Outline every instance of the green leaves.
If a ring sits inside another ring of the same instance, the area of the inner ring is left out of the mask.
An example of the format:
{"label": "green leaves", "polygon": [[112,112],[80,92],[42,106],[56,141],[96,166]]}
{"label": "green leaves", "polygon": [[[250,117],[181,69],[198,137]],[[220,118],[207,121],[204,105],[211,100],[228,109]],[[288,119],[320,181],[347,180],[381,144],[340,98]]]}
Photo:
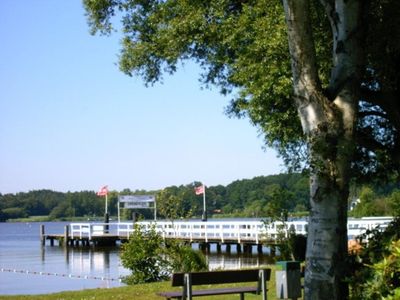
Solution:
{"label": "green leaves", "polygon": [[128,243],[122,245],[121,262],[124,267],[131,270],[132,274],[123,280],[128,284],[132,284],[152,282],[163,280],[168,278],[168,271],[170,270],[170,266],[167,260],[163,254],[163,250],[162,246],[163,242],[161,237],[156,232],[154,228],[146,231],[140,228],[137,224],[133,233]]}
{"label": "green leaves", "polygon": [[174,73],[179,62],[188,59],[192,59],[198,62],[204,71],[200,78],[205,85],[218,85],[223,93],[235,93],[231,106],[228,110],[231,115],[239,115],[246,114],[265,136],[266,143],[276,148],[284,155],[299,151],[284,151],[298,148],[298,142],[302,135],[295,108],[291,100],[291,72],[284,18],[281,2],[277,0],[249,1],[218,0],[212,1],[133,1],[85,0],[84,4],[92,32],[110,33],[112,29],[111,20],[115,15],[121,16],[123,37],[120,58],[120,69],[129,76],[140,75],[148,85],[161,80],[163,73]]}
{"label": "green leaves", "polygon": [[206,270],[207,264],[204,257],[201,253],[197,252],[188,246],[182,246],[178,241],[172,240],[164,241],[160,235],[156,231],[154,227],[148,229],[142,228],[136,223],[133,234],[131,235],[128,243],[122,245],[121,261],[124,267],[132,271],[132,274],[124,278],[124,282],[128,284],[133,284],[153,282],[165,280],[169,277],[172,272],[186,272]]}

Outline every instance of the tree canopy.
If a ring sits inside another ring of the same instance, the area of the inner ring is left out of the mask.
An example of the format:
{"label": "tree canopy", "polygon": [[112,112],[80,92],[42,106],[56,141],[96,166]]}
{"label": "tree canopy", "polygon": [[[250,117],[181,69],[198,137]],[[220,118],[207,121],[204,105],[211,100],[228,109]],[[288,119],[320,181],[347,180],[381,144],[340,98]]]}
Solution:
{"label": "tree canopy", "polygon": [[241,116],[248,116],[264,135],[267,145],[276,148],[290,168],[310,167],[310,227],[308,240],[305,285],[306,299],[343,299],[347,297],[347,286],[340,278],[345,268],[347,205],[351,178],[376,178],[383,180],[392,176],[399,176],[400,156],[400,126],[399,77],[397,72],[400,62],[400,27],[399,20],[400,4],[394,0],[318,0],[208,0],[83,0],[92,33],[110,34],[114,30],[113,17],[120,19],[123,36],[120,63],[121,70],[130,76],[139,74],[148,85],[162,79],[162,73],[174,73],[180,62],[189,59],[198,62],[203,68],[202,81],[207,85],[218,85],[224,95],[230,93],[233,97],[228,112]]}
{"label": "tree canopy", "polygon": [[[165,1],[83,0],[92,33],[110,34],[120,26],[123,36],[120,57],[120,69],[129,76],[140,75],[148,85],[161,80],[164,73],[174,73],[182,61],[190,59],[199,63],[204,68],[200,78],[205,85],[218,85],[224,95],[230,93],[232,100],[226,111],[231,115],[248,116],[264,135],[266,144],[275,148],[291,167],[304,167],[306,154],[305,139],[293,100],[292,77],[290,54],[288,50],[287,29],[281,0],[245,1],[232,0],[196,1]],[[369,20],[363,26],[365,41],[364,45],[365,59],[359,84],[363,88],[360,96],[356,138],[358,154],[353,161],[354,174],[370,178],[377,175],[386,177],[392,174],[398,175],[400,163],[400,105],[397,97],[399,86],[397,71],[400,64],[400,22],[397,16],[400,11],[400,5],[397,1],[376,0],[365,1],[365,19]],[[318,79],[326,96],[333,101],[342,82],[331,83],[333,43],[329,20],[326,15],[324,6],[315,0],[310,2],[311,27],[318,64]],[[113,17],[121,18],[121,24],[113,25]]]}

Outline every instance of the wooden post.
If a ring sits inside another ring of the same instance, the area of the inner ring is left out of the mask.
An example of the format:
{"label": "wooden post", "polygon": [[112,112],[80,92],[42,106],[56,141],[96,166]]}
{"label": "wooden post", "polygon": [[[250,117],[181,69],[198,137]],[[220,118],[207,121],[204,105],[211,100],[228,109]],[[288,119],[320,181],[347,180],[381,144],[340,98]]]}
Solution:
{"label": "wooden post", "polygon": [[66,247],[68,246],[69,236],[69,225],[65,225],[64,230],[64,237],[63,246],[67,246]]}
{"label": "wooden post", "polygon": [[274,245],[270,245],[270,255],[273,257],[277,256],[276,255],[276,246]]}
{"label": "wooden post", "polygon": [[44,246],[45,244],[45,228],[43,224],[41,224],[40,227],[40,237],[41,245]]}

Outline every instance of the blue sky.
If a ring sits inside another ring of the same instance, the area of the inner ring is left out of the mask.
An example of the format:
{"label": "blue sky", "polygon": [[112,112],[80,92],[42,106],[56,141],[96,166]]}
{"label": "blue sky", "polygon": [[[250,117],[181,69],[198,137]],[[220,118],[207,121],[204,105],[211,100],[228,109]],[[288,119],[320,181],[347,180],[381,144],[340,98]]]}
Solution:
{"label": "blue sky", "polygon": [[273,150],[262,150],[263,140],[247,119],[229,119],[223,112],[230,99],[219,95],[217,87],[211,90],[203,89],[199,81],[199,69],[193,63],[186,63],[174,76],[165,76],[164,83],[146,88],[141,78],[130,78],[119,71],[118,66],[119,37],[94,37],[90,35],[80,0],[57,1],[51,0],[25,1],[21,0],[0,0],[0,7],[0,133],[0,193],[12,193],[46,188],[58,191],[98,190],[102,184],[119,191],[125,188],[150,190],[200,181],[210,186],[220,184],[226,185],[235,180],[279,173],[285,169]]}

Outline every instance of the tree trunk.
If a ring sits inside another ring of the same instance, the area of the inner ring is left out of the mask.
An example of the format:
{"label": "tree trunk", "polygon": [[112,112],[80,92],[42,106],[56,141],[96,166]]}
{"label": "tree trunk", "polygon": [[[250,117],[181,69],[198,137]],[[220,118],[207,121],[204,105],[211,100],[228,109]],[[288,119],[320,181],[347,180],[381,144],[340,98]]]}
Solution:
{"label": "tree trunk", "polygon": [[360,70],[362,55],[360,28],[361,22],[361,1],[347,1],[343,0],[329,1],[321,0],[330,19],[333,39],[333,64],[328,93],[324,93],[319,81],[308,0],[283,0],[288,31],[288,38],[292,64],[294,97],[304,133],[308,140],[310,156],[310,203],[311,207],[309,223],[306,257],[305,300],[341,300],[349,298],[347,284],[343,281],[346,271],[345,259],[347,255],[347,202],[349,191],[350,166],[354,151],[354,144],[353,140],[360,86]]}
{"label": "tree trunk", "polygon": [[[347,202],[349,190],[345,174],[340,175],[337,169],[349,169],[348,166],[342,165],[340,161],[333,162],[329,159],[321,157],[320,153],[313,154],[314,160],[316,156],[321,158],[319,167],[313,168],[310,175],[311,209],[309,219],[308,235],[306,257],[305,292],[305,299],[331,300],[335,299],[340,300],[346,299],[348,294],[347,286],[343,280],[346,273],[345,259],[347,254]],[[336,147],[334,144],[330,147]]]}

